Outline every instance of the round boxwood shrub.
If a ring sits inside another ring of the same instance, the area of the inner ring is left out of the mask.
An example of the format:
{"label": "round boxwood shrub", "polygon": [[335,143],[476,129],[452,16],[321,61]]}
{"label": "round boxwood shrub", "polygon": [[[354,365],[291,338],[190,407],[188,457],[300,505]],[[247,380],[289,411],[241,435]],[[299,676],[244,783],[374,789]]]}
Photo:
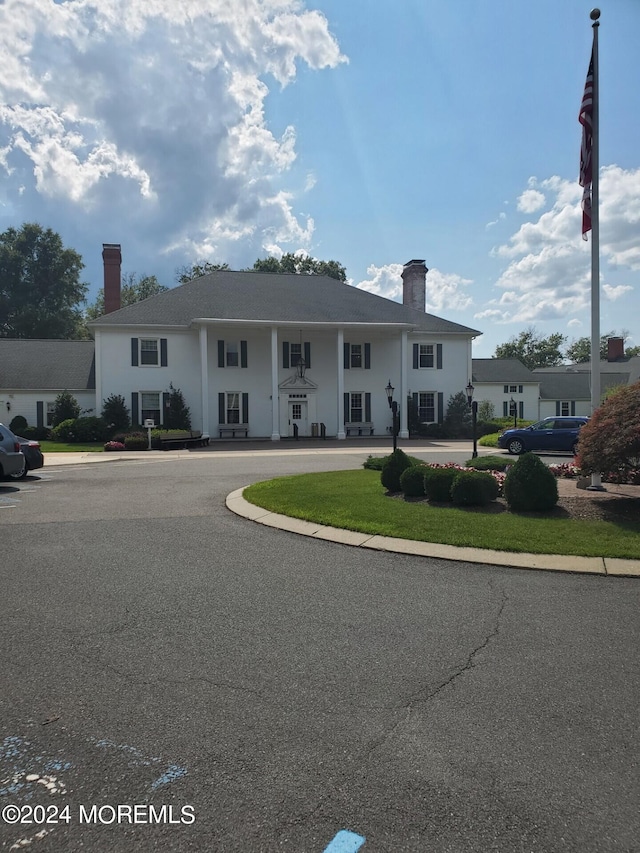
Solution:
{"label": "round boxwood shrub", "polygon": [[459,469],[450,467],[446,468],[427,467],[424,472],[424,490],[426,495],[430,501],[439,502],[451,502],[451,488],[456,476],[460,473]]}
{"label": "round boxwood shrub", "polygon": [[535,454],[529,452],[521,455],[516,464],[509,468],[506,475],[504,485],[504,496],[510,509],[514,511],[547,511],[553,509],[558,500],[558,489],[556,479],[550,470]]}
{"label": "round boxwood shrub", "polygon": [[11,421],[9,425],[9,430],[15,434],[22,435],[24,430],[27,428],[28,424],[26,418],[21,415],[16,415]]}
{"label": "round boxwood shrub", "polygon": [[515,464],[513,458],[494,455],[486,455],[467,460],[464,464],[468,468],[473,468],[480,471],[503,471]]}
{"label": "round boxwood shrub", "polygon": [[399,447],[388,457],[383,466],[381,474],[381,484],[390,492],[396,492],[401,491],[400,477],[403,471],[410,467],[412,463],[409,457]]}
{"label": "round boxwood shrub", "polygon": [[68,443],[76,441],[75,432],[75,425],[77,419],[73,418],[65,419],[50,431],[51,440]]}
{"label": "round boxwood shrub", "polygon": [[148,450],[148,437],[141,433],[132,433],[124,436],[124,441],[125,449],[129,451]]}
{"label": "round boxwood shrub", "polygon": [[463,506],[483,506],[495,500],[498,496],[499,488],[496,480],[489,472],[475,471],[462,471],[457,474],[451,487],[451,499],[454,505]]}
{"label": "round boxwood shrub", "polygon": [[406,497],[419,497],[424,496],[424,477],[425,465],[411,465],[411,467],[405,469],[400,476],[400,487]]}

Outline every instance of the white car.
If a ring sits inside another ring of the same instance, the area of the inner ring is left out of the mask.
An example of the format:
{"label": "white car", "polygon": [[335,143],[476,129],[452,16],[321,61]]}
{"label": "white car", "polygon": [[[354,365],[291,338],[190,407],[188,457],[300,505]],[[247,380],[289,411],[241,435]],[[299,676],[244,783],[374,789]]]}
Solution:
{"label": "white car", "polygon": [[26,462],[24,454],[20,451],[20,443],[16,436],[6,427],[0,423],[0,479],[21,474],[25,468]]}

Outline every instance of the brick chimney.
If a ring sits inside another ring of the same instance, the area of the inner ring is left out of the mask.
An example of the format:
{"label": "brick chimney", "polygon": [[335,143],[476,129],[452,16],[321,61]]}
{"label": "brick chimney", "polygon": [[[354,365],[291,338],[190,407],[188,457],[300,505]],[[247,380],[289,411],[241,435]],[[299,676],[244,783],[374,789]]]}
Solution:
{"label": "brick chimney", "polygon": [[426,312],[426,275],[428,271],[425,264],[425,260],[418,259],[414,259],[405,264],[402,271],[403,287],[403,304],[407,306],[418,310],[422,312]]}
{"label": "brick chimney", "polygon": [[121,306],[121,248],[120,244],[103,244],[103,252],[102,252],[104,271],[104,298],[105,314],[118,310]]}
{"label": "brick chimney", "polygon": [[607,339],[607,362],[614,362],[624,359],[625,355],[624,348],[624,339],[621,337],[612,337]]}

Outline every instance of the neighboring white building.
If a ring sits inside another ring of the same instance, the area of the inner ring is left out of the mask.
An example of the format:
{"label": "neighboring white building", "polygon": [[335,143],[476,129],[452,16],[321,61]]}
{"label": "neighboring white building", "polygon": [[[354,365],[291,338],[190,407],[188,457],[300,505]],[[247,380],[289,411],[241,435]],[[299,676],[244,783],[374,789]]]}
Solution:
{"label": "neighboring white building", "polygon": [[539,404],[540,382],[520,360],[513,358],[502,359],[490,358],[480,359],[474,358],[472,364],[472,383],[475,389],[474,398],[479,404],[486,400],[493,405],[495,417],[511,417],[515,415],[518,419],[537,420],[539,416]]}
{"label": "neighboring white building", "polygon": [[0,339],[0,420],[8,425],[16,415],[24,416],[30,426],[50,427],[56,396],[66,389],[75,397],[84,413],[93,415],[100,414],[96,410],[94,355],[94,341]]}
{"label": "neighboring white building", "polygon": [[[322,433],[342,439],[351,434],[386,435],[392,424],[385,388],[390,380],[400,407],[400,436],[407,437],[407,396],[416,398],[423,422],[442,422],[447,398],[465,388],[471,372],[471,340],[481,333],[409,306],[425,305],[426,267],[423,260],[411,261],[403,268],[404,304],[399,304],[324,276],[288,275],[253,272],[217,271],[135,304],[108,313],[90,324],[95,337],[97,407],[112,393],[126,397],[134,423],[149,418],[162,425],[170,384],[180,389],[191,412],[193,427],[212,437],[243,436],[276,440],[293,435],[308,436]],[[112,291],[119,286],[119,246],[105,244],[105,305],[119,304]]]}

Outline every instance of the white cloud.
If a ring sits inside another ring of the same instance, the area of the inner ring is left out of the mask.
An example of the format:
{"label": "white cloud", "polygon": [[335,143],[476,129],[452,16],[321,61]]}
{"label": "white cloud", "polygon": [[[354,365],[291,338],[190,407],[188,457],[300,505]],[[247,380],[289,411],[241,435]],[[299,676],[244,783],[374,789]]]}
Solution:
{"label": "white cloud", "polygon": [[488,229],[493,227],[505,219],[506,219],[506,214],[503,212],[501,212],[496,220],[494,220],[486,224],[485,228],[488,230]]}
{"label": "white cloud", "polygon": [[611,301],[615,301],[622,297],[626,293],[630,292],[635,289],[631,286],[626,285],[612,286],[605,283],[602,288],[606,298]]}
{"label": "white cloud", "polygon": [[517,201],[517,209],[522,212],[529,213],[535,212],[544,206],[546,199],[543,193],[534,189],[527,189],[519,197]]}
{"label": "white cloud", "polygon": [[249,240],[248,252],[283,243],[308,246],[313,234],[313,219],[293,214],[293,195],[282,183],[296,156],[296,133],[291,125],[276,137],[266,122],[264,106],[272,85],[285,86],[295,81],[299,62],[313,69],[334,68],[345,60],[323,14],[305,8],[299,0],[114,0],[85,0],[61,3],[50,0],[8,0],[0,5],[0,163],[9,191],[17,195],[21,186],[77,214],[88,210],[118,224],[118,230],[161,239],[167,248],[184,252],[209,249],[213,259],[226,260],[225,251],[241,238]]}
{"label": "white cloud", "polygon": [[[440,313],[453,310],[464,310],[472,304],[472,299],[463,289],[473,282],[456,274],[443,273],[435,268],[430,268],[426,277],[426,310],[431,313]],[[371,278],[359,282],[356,286],[361,289],[397,301],[402,301],[402,264],[390,264],[379,267],[371,264],[366,271]]]}
{"label": "white cloud", "polygon": [[569,328],[579,328],[583,326],[583,323],[577,318],[572,318],[567,324],[568,329]]}
{"label": "white cloud", "polygon": [[[505,244],[497,246],[492,253],[494,257],[506,259],[507,265],[495,283],[500,295],[489,301],[475,317],[500,322],[531,323],[535,321],[564,319],[587,309],[590,303],[590,245],[581,241],[581,190],[576,181],[571,182],[555,176],[537,183],[552,202],[551,208],[540,215],[537,220],[524,223]],[[600,248],[603,262],[633,270],[640,269],[640,243],[637,238],[640,221],[640,170],[628,170],[612,165],[600,169]],[[603,291],[608,300],[614,301],[630,291],[630,285],[612,286],[606,281],[606,270],[603,274]],[[520,196],[520,200],[535,190],[531,179],[527,190]]]}

